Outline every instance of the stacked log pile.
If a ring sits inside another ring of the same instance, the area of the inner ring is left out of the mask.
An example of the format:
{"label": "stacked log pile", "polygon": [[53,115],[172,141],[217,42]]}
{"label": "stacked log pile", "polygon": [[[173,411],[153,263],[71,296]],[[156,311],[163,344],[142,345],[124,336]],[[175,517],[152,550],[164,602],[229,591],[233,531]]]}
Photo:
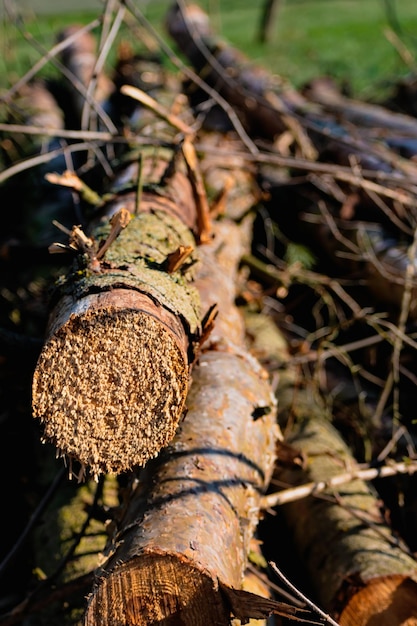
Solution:
{"label": "stacked log pile", "polygon": [[[413,116],[348,98],[328,78],[319,78],[298,91],[278,81],[214,34],[208,16],[198,7],[175,4],[166,15],[166,31],[188,66],[150,29],[153,50],[136,49],[120,35],[115,71],[103,72],[105,56],[124,20],[136,29],[147,24],[133,3],[128,0],[105,8],[98,39],[85,27],[73,26],[56,35],[62,75],[56,82],[26,76],[2,97],[1,196],[5,203],[19,200],[18,212],[5,215],[1,244],[2,304],[0,333],[5,473],[14,475],[5,493],[19,501],[8,525],[0,572],[5,578],[0,623],[119,625],[267,623],[305,622],[346,626],[411,626],[417,623],[416,457],[415,440],[417,278],[416,274],[417,122]],[[275,587],[281,569],[289,571],[298,585],[290,592]],[[169,53],[178,73],[164,68],[162,52]],[[20,445],[25,452],[25,463],[15,461]]]}

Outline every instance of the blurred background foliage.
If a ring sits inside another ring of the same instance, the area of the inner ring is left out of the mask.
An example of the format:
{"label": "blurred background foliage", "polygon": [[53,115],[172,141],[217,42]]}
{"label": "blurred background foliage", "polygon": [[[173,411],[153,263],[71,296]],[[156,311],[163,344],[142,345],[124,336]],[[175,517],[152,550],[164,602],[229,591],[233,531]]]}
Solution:
{"label": "blurred background foliage", "polygon": [[[417,6],[415,0],[279,0],[269,42],[261,43],[258,38],[263,2],[250,0],[201,0],[200,6],[209,13],[216,31],[241,50],[256,63],[261,64],[298,87],[310,79],[325,74],[335,77],[354,96],[363,99],[384,99],[392,84],[416,70],[417,44]],[[102,14],[103,3],[98,0],[56,0],[52,3],[48,0],[3,0],[1,8],[0,49],[0,85],[3,89],[9,86],[41,57],[42,53],[53,45],[56,33],[67,23],[86,23]],[[137,0],[136,5],[159,32],[164,35],[164,16],[172,0]],[[127,38],[131,37],[137,42],[137,34],[131,34],[126,26],[122,34]],[[49,64],[42,72],[53,71]]]}

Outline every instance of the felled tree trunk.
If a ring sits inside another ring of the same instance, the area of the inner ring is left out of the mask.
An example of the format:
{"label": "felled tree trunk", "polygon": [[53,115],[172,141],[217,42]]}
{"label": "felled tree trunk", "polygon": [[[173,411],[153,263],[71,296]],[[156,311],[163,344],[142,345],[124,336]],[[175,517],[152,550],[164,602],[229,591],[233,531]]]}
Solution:
{"label": "felled tree trunk", "polygon": [[[325,608],[337,616],[341,626],[364,626],[376,623],[383,626],[417,623],[417,563],[395,539],[382,517],[377,498],[364,482],[356,479],[339,488],[336,501],[328,501],[319,497],[308,497],[284,506],[284,513],[300,555],[306,564],[320,601]],[[289,442],[303,452],[307,459],[307,471],[284,471],[279,473],[279,478],[289,484],[311,481],[315,482],[326,481],[337,473],[354,471],[357,466],[348,449],[334,428],[327,422],[316,418],[302,421],[290,437]],[[334,492],[329,490],[324,493],[331,498]]]}
{"label": "felled tree trunk", "polygon": [[[371,140],[368,133],[352,133],[350,128],[326,110],[325,105],[311,103],[298,92],[262,68],[251,64],[244,54],[214,34],[210,26],[208,15],[194,4],[185,8],[175,5],[167,15],[167,25],[169,33],[200,75],[232,105],[246,129],[252,137],[256,136],[275,142],[275,147],[280,145],[279,139],[283,140],[281,145],[288,147],[312,161],[319,159],[350,166],[353,158],[363,169],[389,173],[400,172],[414,176],[414,169],[390,149],[395,144],[383,146]],[[390,118],[390,126],[402,130],[406,127],[405,116],[395,122],[387,113],[385,119]],[[354,118],[358,119],[358,107],[353,105]],[[399,146],[406,144],[403,138]],[[362,111],[362,121],[366,114]]]}
{"label": "felled tree trunk", "polygon": [[411,140],[416,138],[417,131],[414,117],[404,114],[392,111],[383,106],[360,101],[345,96],[341,93],[332,79],[327,77],[314,79],[304,88],[303,93],[309,100],[318,104],[327,112],[334,115],[338,119],[353,124],[357,127],[361,127],[364,133],[372,137],[388,138],[388,142],[402,139],[406,145],[406,139]]}
{"label": "felled tree trunk", "polygon": [[[281,506],[292,541],[305,567],[320,604],[337,619],[341,626],[405,625],[410,626],[417,623],[417,562],[394,535],[382,516],[379,501],[374,491],[366,483],[352,477],[351,481],[333,489],[329,487],[319,494],[301,498]],[[303,386],[296,369],[286,364],[289,358],[286,342],[274,326],[271,319],[251,315],[246,317],[247,326],[254,339],[253,348],[261,359],[275,359],[275,364],[281,366],[277,394],[280,411],[280,423],[283,431],[289,430],[285,442],[290,444],[298,455],[299,462],[285,465],[278,465],[274,477],[290,487],[307,483],[325,483],[336,475],[354,473],[358,466],[349,449],[330,422],[331,417],[324,405],[309,386]],[[264,498],[264,506],[274,506],[273,495]]]}
{"label": "felled tree trunk", "polygon": [[[210,624],[228,625],[232,614],[240,618],[263,617],[271,612],[274,603],[249,594],[249,605],[242,606],[241,588],[250,540],[258,522],[260,497],[268,483],[274,463],[277,432],[274,397],[266,373],[244,348],[243,323],[234,304],[237,263],[242,252],[241,234],[235,225],[223,223],[217,226],[215,239],[201,250],[202,262],[197,283],[204,308],[217,303],[219,312],[208,344],[193,371],[193,381],[187,400],[188,411],[174,439],[155,461],[148,464],[144,475],[131,495],[126,512],[110,549],[110,557],[98,574],[97,583],[89,599],[84,625],[157,625],[179,623],[191,626]],[[268,603],[268,610],[260,610],[259,603]]]}
{"label": "felled tree trunk", "polygon": [[192,389],[188,402],[188,413],[174,442],[163,455],[152,473],[152,483],[146,487],[138,486],[144,500],[140,503],[140,493],[133,500],[114,545],[123,542],[99,573],[100,577],[89,601],[85,624],[128,625],[170,624],[175,617],[185,625],[194,626],[210,623],[229,625],[231,609],[226,595],[222,594],[222,585],[240,589],[246,564],[248,541],[257,523],[259,512],[257,502],[270,474],[269,464],[273,459],[274,430],[254,421],[254,415],[269,408],[268,385],[244,358],[225,353],[206,352],[194,372]]}
{"label": "felled tree trunk", "polygon": [[67,77],[70,81],[69,96],[71,101],[72,109],[69,113],[73,118],[74,123],[83,127],[91,125],[91,120],[84,120],[85,113],[84,109],[94,108],[96,113],[100,116],[103,124],[110,121],[101,105],[107,100],[114,89],[112,82],[103,72],[97,72],[96,66],[98,57],[96,40],[92,33],[88,32],[77,25],[71,25],[62,30],[58,36],[58,43],[67,43],[61,54],[61,60],[68,73]]}
{"label": "felled tree trunk", "polygon": [[191,5],[184,11],[177,5],[173,5],[166,18],[168,32],[205,81],[214,88],[235,108],[247,130],[254,134],[270,137],[280,133],[287,129],[287,124],[265,96],[276,88],[269,73],[261,68],[252,66],[244,54],[228,45],[211,31],[208,15],[196,5]]}
{"label": "felled tree trunk", "polygon": [[[125,166],[115,180],[112,189],[114,197],[104,206],[102,220],[95,223],[89,239],[75,227],[71,235],[71,246],[81,248],[72,270],[58,286],[46,340],[33,377],[33,414],[43,422],[45,438],[55,444],[62,453],[77,460],[95,475],[105,472],[120,473],[153,457],[173,437],[182,414],[188,389],[189,373],[200,331],[200,306],[198,294],[193,285],[193,265],[196,261],[194,232],[197,220],[195,198],[189,178],[178,168],[170,177],[164,176],[173,158],[171,152],[152,152],[152,156],[143,158],[142,174],[145,187],[138,202],[137,182],[139,165],[137,161]],[[177,260],[185,250],[187,256],[181,264]]]}
{"label": "felled tree trunk", "polygon": [[[46,161],[19,172],[6,181],[1,190],[2,200],[5,204],[13,203],[15,210],[6,213],[2,225],[2,239],[8,232],[8,223],[18,241],[10,241],[8,253],[13,260],[23,258],[26,251],[23,246],[31,247],[30,258],[34,260],[34,251],[45,250],[60,234],[52,224],[53,218],[69,228],[76,219],[72,195],[69,190],[52,185],[45,180],[45,175],[52,171],[62,173],[66,168],[66,160],[64,154],[59,154]],[[55,99],[44,82],[40,80],[34,80],[22,86],[13,98],[13,104],[10,108],[8,123],[46,131],[44,136],[41,132],[32,136],[16,131],[2,132],[0,152],[5,164],[13,168],[13,164],[63,148],[63,142],[57,137],[47,135],[52,129],[58,133],[64,128],[63,114]]]}

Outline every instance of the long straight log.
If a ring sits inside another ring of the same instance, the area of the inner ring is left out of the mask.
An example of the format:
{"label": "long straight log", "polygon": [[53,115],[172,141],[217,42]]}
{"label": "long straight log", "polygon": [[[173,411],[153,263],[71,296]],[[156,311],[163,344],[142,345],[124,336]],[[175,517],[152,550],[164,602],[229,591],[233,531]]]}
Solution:
{"label": "long straight log", "polygon": [[331,78],[323,77],[311,81],[303,90],[303,94],[311,101],[321,105],[323,109],[333,114],[339,119],[361,128],[366,132],[366,129],[374,131],[374,136],[384,138],[396,133],[398,137],[417,139],[417,129],[415,120],[413,116],[395,112],[383,106],[360,101],[346,96],[341,93]]}
{"label": "long straight log", "polygon": [[193,371],[193,381],[187,400],[188,411],[174,439],[155,461],[149,463],[129,499],[128,507],[109,550],[110,556],[99,572],[96,585],[89,599],[84,626],[126,624],[138,626],[180,623],[186,626],[209,624],[228,625],[232,614],[239,618],[264,617],[273,611],[286,610],[290,614],[296,610],[241,591],[249,543],[258,522],[260,497],[268,483],[274,463],[276,442],[279,435],[276,424],[275,401],[266,373],[244,348],[243,323],[233,303],[236,286],[236,265],[241,254],[241,233],[236,225],[224,223],[217,225],[215,239],[201,250],[202,261],[197,283],[204,307],[217,302],[219,313],[208,344]]}
{"label": "long straight log", "polygon": [[[149,485],[138,485],[139,494],[134,498],[114,543],[117,550],[99,573],[98,583],[90,598],[85,621],[86,626],[124,624],[134,625],[167,624],[176,617],[183,625],[194,626],[213,623],[227,625],[230,620],[230,607],[222,592],[222,585],[241,589],[250,538],[257,523],[259,512],[257,502],[269,479],[274,453],[273,407],[267,381],[253,369],[253,363],[233,354],[212,351],[203,354],[193,373],[193,384],[188,400],[188,413],[175,439],[153,468]],[[257,411],[273,409],[266,420],[254,421]]]}
{"label": "long straight log", "polygon": [[275,141],[285,133],[284,146],[288,140],[288,134],[293,138],[290,142],[310,160],[328,160],[349,166],[353,159],[365,170],[405,173],[415,177],[415,167],[382,144],[365,138],[359,132],[355,137],[348,127],[328,113],[319,103],[313,105],[299,92],[264,69],[251,63],[244,54],[214,34],[211,28],[208,15],[195,4],[183,8],[182,3],[176,3],[168,14],[166,21],[169,33],[198,73],[232,105],[250,135]]}
{"label": "long straight log", "polygon": [[[189,374],[200,330],[200,306],[198,294],[193,285],[193,272],[197,211],[192,185],[180,166],[171,176],[161,181],[173,158],[172,152],[152,152],[152,156],[143,157],[141,172],[146,185],[138,202],[137,180],[139,175],[139,163],[135,161],[125,166],[112,184],[114,198],[103,207],[101,220],[96,220],[89,239],[76,228],[72,234],[72,245],[81,247],[72,270],[58,285],[46,340],[33,377],[33,414],[44,424],[44,436],[64,454],[77,460],[95,475],[105,472],[120,473],[153,457],[173,437],[182,413],[188,388]],[[184,248],[190,255],[178,269],[170,261]]]}
{"label": "long straight log", "polygon": [[[287,125],[280,114],[266,98],[266,94],[278,90],[270,74],[263,69],[252,65],[244,54],[227,44],[212,32],[208,15],[196,5],[192,4],[184,11],[175,3],[167,15],[166,21],[168,32],[199,74],[227,100],[238,112],[245,126],[252,133],[267,137],[273,137],[287,129]],[[282,110],[286,108],[284,102],[280,100]],[[292,88],[290,93],[294,95]]]}

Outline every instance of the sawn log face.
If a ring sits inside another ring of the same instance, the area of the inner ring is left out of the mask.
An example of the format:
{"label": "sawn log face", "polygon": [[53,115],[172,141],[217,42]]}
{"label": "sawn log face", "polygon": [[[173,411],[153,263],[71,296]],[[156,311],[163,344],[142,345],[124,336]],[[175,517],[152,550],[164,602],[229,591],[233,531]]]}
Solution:
{"label": "sawn log face", "polygon": [[[63,278],[56,291],[56,304],[50,318],[48,335],[34,374],[33,383],[33,415],[43,421],[45,438],[55,444],[62,453],[77,460],[95,476],[103,472],[119,473],[145,463],[172,439],[181,417],[188,388],[189,374],[200,330],[200,303],[198,293],[193,286],[193,274],[197,258],[194,251],[184,264],[174,271],[170,271],[169,257],[182,247],[195,250],[196,244],[192,229],[197,220],[195,202],[191,185],[180,169],[161,184],[160,180],[169,163],[163,151],[159,158],[144,159],[142,171],[151,190],[144,191],[139,208],[137,194],[130,190],[138,175],[138,162],[128,163],[116,177],[111,190],[114,197],[104,207],[92,226],[92,245],[77,257],[71,271]],[[122,212],[132,217],[102,255],[100,250],[112,236],[115,221]]]}

